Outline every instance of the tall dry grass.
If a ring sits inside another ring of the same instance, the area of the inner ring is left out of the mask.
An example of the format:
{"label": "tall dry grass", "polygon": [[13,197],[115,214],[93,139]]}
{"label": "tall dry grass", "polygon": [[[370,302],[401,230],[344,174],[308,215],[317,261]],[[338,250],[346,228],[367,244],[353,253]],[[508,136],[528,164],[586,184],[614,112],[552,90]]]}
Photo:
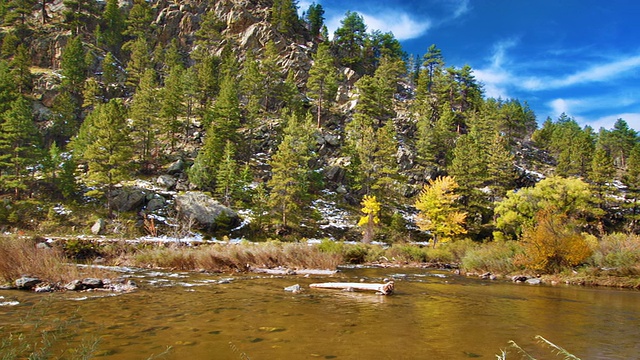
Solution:
{"label": "tall dry grass", "polygon": [[4,236],[0,238],[0,281],[5,282],[11,282],[23,276],[32,276],[53,283],[62,283],[77,279],[81,279],[87,277],[96,277],[101,278],[108,277],[109,272],[104,270],[89,267],[85,268],[79,268],[70,263],[61,250],[54,248],[38,248],[35,242],[31,240],[15,237],[6,237]]}
{"label": "tall dry grass", "polygon": [[250,267],[262,267],[269,268],[281,266],[291,268],[333,269],[343,262],[341,254],[322,252],[317,247],[301,243],[281,243],[277,242],[257,243],[248,243],[237,245],[214,244],[195,247],[175,246],[159,248],[142,249],[121,261],[129,266],[171,268],[182,270],[231,271],[243,271]]}

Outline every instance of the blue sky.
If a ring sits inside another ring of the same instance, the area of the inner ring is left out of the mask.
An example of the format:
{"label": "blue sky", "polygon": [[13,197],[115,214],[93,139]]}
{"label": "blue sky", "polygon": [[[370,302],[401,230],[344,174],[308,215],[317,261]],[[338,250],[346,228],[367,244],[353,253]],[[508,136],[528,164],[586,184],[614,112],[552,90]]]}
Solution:
{"label": "blue sky", "polygon": [[[338,27],[347,10],[355,11],[363,16],[369,30],[391,31],[402,44],[406,53],[422,55],[432,43],[441,49],[447,65],[460,67],[466,64],[471,66],[477,79],[484,84],[485,95],[492,97],[515,98],[528,103],[541,123],[549,116],[555,120],[563,111],[583,125],[590,125],[597,130],[601,127],[610,129],[617,118],[625,119],[633,129],[640,130],[640,27],[638,20],[640,3],[635,0],[476,0],[367,0],[353,1],[319,0],[325,11],[325,21],[331,34]],[[299,1],[300,10],[307,9],[311,1]]]}

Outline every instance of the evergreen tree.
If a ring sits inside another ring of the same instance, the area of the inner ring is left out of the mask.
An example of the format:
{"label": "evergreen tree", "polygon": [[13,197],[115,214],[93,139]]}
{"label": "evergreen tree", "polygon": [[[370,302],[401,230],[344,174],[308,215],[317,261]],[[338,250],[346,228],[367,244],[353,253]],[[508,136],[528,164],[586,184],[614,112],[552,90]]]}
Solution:
{"label": "evergreen tree", "polygon": [[203,14],[199,29],[195,33],[197,44],[202,45],[206,48],[217,45],[223,39],[222,32],[226,27],[226,22],[220,19],[216,14],[215,10],[210,9]]}
{"label": "evergreen tree", "polygon": [[282,86],[282,69],[280,65],[278,65],[279,55],[274,42],[271,40],[265,44],[264,54],[261,63],[261,70],[264,77],[264,95],[263,106],[268,111],[274,109],[278,99],[279,99]]}
{"label": "evergreen tree", "polygon": [[204,109],[208,109],[212,100],[219,93],[220,77],[220,58],[212,54],[203,53],[197,49],[191,55],[197,61],[193,66],[197,75],[197,96],[196,98],[202,110],[201,119],[204,117]]}
{"label": "evergreen tree", "polygon": [[63,51],[61,57],[61,64],[62,86],[69,92],[75,96],[82,94],[84,83],[87,77],[87,65],[85,61],[86,55],[80,36],[77,36],[70,39]]}
{"label": "evergreen tree", "polygon": [[423,56],[423,60],[422,65],[424,69],[424,73],[420,77],[423,81],[420,83],[424,85],[419,87],[427,94],[431,94],[433,89],[433,85],[438,72],[442,72],[444,65],[444,59],[440,49],[435,46],[437,45],[433,44],[429,46],[426,54]]}
{"label": "evergreen tree", "polygon": [[28,17],[32,14],[34,5],[36,4],[36,0],[8,0],[7,5],[7,12],[4,18],[4,23],[10,25],[14,25],[22,27],[25,27]]}
{"label": "evergreen tree", "polygon": [[[324,24],[324,16],[323,16],[325,12],[321,4],[312,3],[306,12],[306,19],[309,26],[309,30],[311,35],[316,38],[320,36],[321,30]],[[326,40],[326,38],[323,39]]]}
{"label": "evergreen tree", "polygon": [[151,168],[154,147],[157,147],[157,136],[159,132],[158,109],[158,101],[159,99],[156,78],[156,72],[152,69],[147,69],[143,75],[137,90],[133,97],[129,113],[129,115],[132,120],[132,135],[137,155],[143,165],[147,170]]}
{"label": "evergreen tree", "polygon": [[493,198],[492,202],[504,196],[508,190],[513,189],[516,178],[516,174],[514,164],[514,156],[510,151],[506,139],[498,133],[495,133],[487,149],[487,182]]}
{"label": "evergreen tree", "polygon": [[291,32],[293,28],[299,21],[297,13],[297,6],[296,1],[292,0],[274,0],[271,10],[271,19],[270,17],[271,24],[275,27],[277,31],[284,33]]}
{"label": "evergreen tree", "polygon": [[447,241],[460,234],[465,234],[466,230],[463,228],[467,214],[457,209],[456,202],[460,196],[454,192],[458,187],[456,180],[452,177],[447,176],[445,177],[440,177],[434,180],[430,180],[428,185],[426,185],[419,195],[414,205],[419,212],[417,216],[417,223],[419,228],[423,231],[427,231],[431,233],[433,237],[433,247],[435,248],[438,242],[442,242]]}
{"label": "evergreen tree", "polygon": [[227,206],[231,206],[233,200],[237,198],[240,191],[240,176],[238,164],[234,158],[235,156],[235,149],[233,143],[227,139],[224,149],[222,158],[216,173],[216,193],[221,196],[223,203]]}
{"label": "evergreen tree", "polygon": [[334,64],[334,60],[330,53],[329,45],[325,43],[321,43],[313,57],[313,63],[309,72],[309,76],[307,82],[308,93],[311,98],[315,99],[317,110],[317,127],[321,128],[321,123],[322,109],[328,107],[335,95],[338,87],[337,80],[337,70]]}
{"label": "evergreen tree", "polygon": [[593,184],[602,208],[606,207],[605,202],[608,194],[610,194],[612,189],[611,182],[612,184],[615,174],[615,169],[612,158],[602,146],[597,146],[593,155],[590,172],[589,173],[589,179]]}
{"label": "evergreen tree", "polygon": [[620,168],[625,168],[627,159],[631,151],[637,142],[638,138],[637,132],[629,127],[625,120],[619,118],[615,123],[613,128],[609,131],[605,131],[603,136],[600,136],[600,140],[602,145],[609,153],[614,160],[615,165]]}
{"label": "evergreen tree", "polygon": [[164,129],[163,130],[164,136],[170,143],[170,147],[173,152],[177,141],[177,137],[182,125],[179,118],[184,112],[184,90],[182,82],[182,74],[183,70],[179,67],[174,67],[165,81],[165,85],[161,92],[161,97],[162,103],[159,110],[159,115],[162,121]]}
{"label": "evergreen tree", "polygon": [[127,78],[125,83],[129,88],[134,89],[137,87],[141,77],[151,64],[148,45],[145,39],[140,37],[131,45],[131,56],[126,68]]}
{"label": "evergreen tree", "polygon": [[131,161],[132,155],[131,141],[128,131],[122,131],[127,128],[126,111],[120,100],[112,99],[108,103],[99,105],[91,114],[90,126],[89,130],[91,142],[87,143],[81,158],[88,163],[88,168],[86,180],[88,185],[98,188],[89,192],[89,196],[105,194],[104,185],[106,189],[107,207],[111,215],[110,195],[117,183],[128,178],[129,172],[127,164]]}
{"label": "evergreen tree", "polygon": [[87,30],[86,25],[94,22],[92,18],[95,18],[96,8],[96,4],[94,0],[63,0],[64,9],[63,12],[65,26],[72,31],[72,35],[76,36],[80,34],[82,30]]}
{"label": "evergreen tree", "polygon": [[260,65],[256,59],[254,53],[248,50],[241,74],[240,87],[242,96],[245,100],[245,106],[248,122],[252,123],[256,119],[262,111],[262,101],[264,97],[264,90],[263,86],[264,80],[264,75],[260,69]]}
{"label": "evergreen tree", "polygon": [[77,192],[76,174],[75,173],[76,165],[72,158],[67,154],[63,154],[54,141],[49,148],[48,157],[46,160],[45,169],[48,173],[49,180],[55,190],[51,194],[54,198],[61,199],[69,199],[75,196]]}
{"label": "evergreen tree", "polygon": [[638,225],[640,218],[640,144],[636,144],[631,151],[628,158],[626,171],[622,179],[623,183],[628,187],[628,191],[625,195],[626,200],[623,204],[631,213],[627,216],[629,219],[629,228],[631,232],[638,233]]}
{"label": "evergreen tree", "polygon": [[15,54],[10,64],[12,74],[17,91],[25,95],[29,95],[33,87],[33,75],[31,74],[30,67],[31,63],[27,48],[22,44],[20,44],[17,49]]}
{"label": "evergreen tree", "polygon": [[100,29],[101,31],[101,42],[112,52],[118,54],[122,45],[123,35],[125,28],[125,18],[122,10],[119,6],[118,0],[107,0],[106,5],[101,20],[102,25]]}
{"label": "evergreen tree", "polygon": [[105,56],[102,62],[102,80],[104,85],[106,89],[107,96],[107,100],[112,99],[116,94],[116,90],[119,86],[118,73],[118,65],[113,55],[109,51]]}
{"label": "evergreen tree", "polygon": [[29,188],[28,182],[30,173],[35,170],[33,166],[41,160],[41,155],[39,149],[40,144],[38,131],[34,123],[31,105],[27,99],[21,96],[12,102],[9,109],[1,115],[0,122],[0,186],[4,189],[13,191],[14,200],[20,200],[21,196],[21,192]]}
{"label": "evergreen tree", "polygon": [[64,90],[55,98],[52,110],[52,124],[49,133],[50,139],[61,148],[65,146],[68,140],[75,135],[79,128],[78,113],[79,105],[76,100],[68,91]]}
{"label": "evergreen tree", "polygon": [[9,66],[6,61],[0,59],[0,115],[6,111],[10,108],[11,103],[19,97],[19,93],[12,75]]}
{"label": "evergreen tree", "polygon": [[94,109],[96,105],[104,102],[103,91],[100,84],[95,78],[91,77],[86,80],[84,86],[82,107],[89,109],[90,111]]}
{"label": "evergreen tree", "polygon": [[[279,218],[280,225],[285,229],[301,216],[301,212],[308,205],[307,198],[309,186],[309,161],[311,157],[311,136],[312,132],[309,119],[301,121],[292,114],[287,119],[287,127],[284,132],[283,138],[276,152],[272,157],[269,163],[272,169],[272,176],[267,185],[271,190],[269,201],[270,205]],[[308,136],[301,135],[304,131]]]}
{"label": "evergreen tree", "polygon": [[149,3],[145,0],[133,0],[133,4],[125,21],[126,28],[124,34],[134,39],[141,38],[147,39],[153,30],[152,26],[153,22],[153,11]]}
{"label": "evergreen tree", "polygon": [[362,71],[364,56],[363,52],[365,41],[367,37],[365,24],[362,16],[355,12],[347,11],[343,20],[341,20],[341,26],[335,31],[332,43],[333,50],[337,57],[338,61],[341,65],[349,67],[357,71]]}
{"label": "evergreen tree", "polygon": [[375,139],[376,148],[373,159],[373,166],[374,180],[371,189],[378,199],[388,206],[397,202],[399,197],[400,172],[397,160],[398,141],[396,139],[396,132],[393,120],[387,120],[384,126],[376,130]]}
{"label": "evergreen tree", "polygon": [[365,194],[370,194],[374,179],[375,172],[374,163],[374,158],[376,151],[376,144],[375,139],[376,131],[373,122],[371,118],[361,113],[355,113],[352,120],[346,125],[345,132],[346,153],[350,156],[351,162],[349,169],[349,174],[353,182],[353,187]]}

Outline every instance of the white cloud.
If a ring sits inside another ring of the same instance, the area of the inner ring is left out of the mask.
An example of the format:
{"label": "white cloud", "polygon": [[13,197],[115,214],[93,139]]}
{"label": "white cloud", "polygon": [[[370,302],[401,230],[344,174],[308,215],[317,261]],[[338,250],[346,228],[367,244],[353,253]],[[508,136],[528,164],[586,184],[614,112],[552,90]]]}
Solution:
{"label": "white cloud", "polygon": [[[376,15],[355,11],[364,18],[363,19],[367,27],[368,32],[378,30],[384,33],[388,32],[392,32],[397,40],[402,41],[416,38],[421,36],[431,28],[431,21],[427,19],[419,21],[413,18],[407,13],[385,9],[380,11]],[[332,38],[334,31],[340,27],[345,14],[331,16],[325,23]]]}
{"label": "white cloud", "polygon": [[453,13],[453,19],[458,18],[463,15],[470,11],[469,0],[462,0],[458,3],[457,3]]}
{"label": "white cloud", "polygon": [[401,41],[416,38],[424,34],[431,26],[431,21],[429,20],[418,21],[412,18],[407,13],[393,12],[386,11],[376,15],[361,13],[369,31],[375,30],[379,30],[383,32],[391,32],[394,34],[395,38]]}
{"label": "white cloud", "polygon": [[612,129],[615,123],[618,119],[622,119],[626,121],[630,128],[635,129],[640,129],[640,113],[620,113],[622,114],[608,115],[603,117],[592,119],[581,117],[576,117],[576,119],[579,123],[588,125],[597,131],[601,128]]}

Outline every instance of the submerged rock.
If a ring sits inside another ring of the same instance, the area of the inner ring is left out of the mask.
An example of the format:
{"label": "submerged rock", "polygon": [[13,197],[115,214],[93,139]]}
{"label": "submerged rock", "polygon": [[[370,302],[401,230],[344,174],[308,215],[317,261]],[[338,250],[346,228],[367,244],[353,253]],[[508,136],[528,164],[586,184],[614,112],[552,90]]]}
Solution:
{"label": "submerged rock", "polygon": [[284,290],[288,292],[298,293],[302,291],[302,289],[300,285],[298,284],[293,285],[288,287],[285,287]]}

